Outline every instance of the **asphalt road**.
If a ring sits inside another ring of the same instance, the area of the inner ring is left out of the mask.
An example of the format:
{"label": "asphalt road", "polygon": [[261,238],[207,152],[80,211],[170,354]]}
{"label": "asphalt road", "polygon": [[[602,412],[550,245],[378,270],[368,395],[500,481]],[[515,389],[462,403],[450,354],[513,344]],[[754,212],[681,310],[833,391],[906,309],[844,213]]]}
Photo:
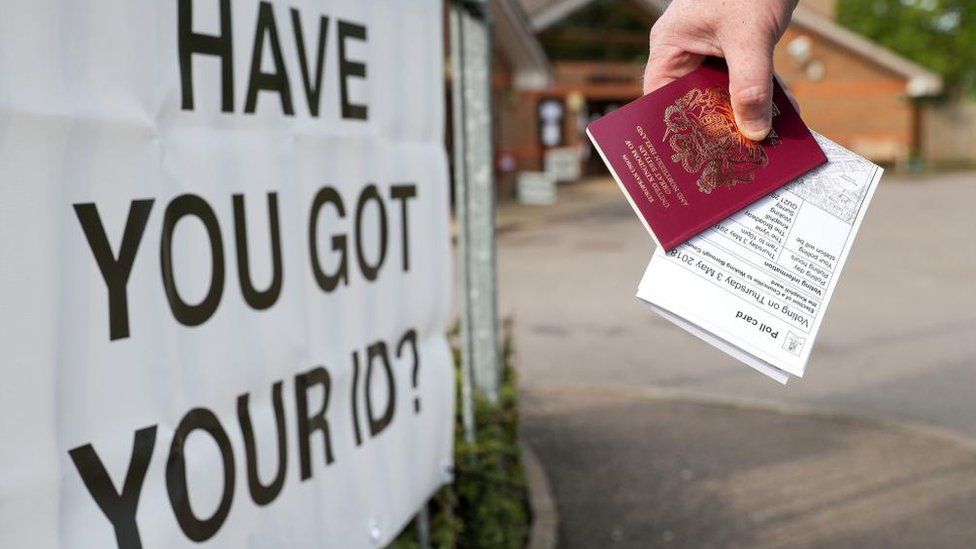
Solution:
{"label": "asphalt road", "polygon": [[[721,479],[749,479],[767,467],[780,467],[778,481],[787,492],[796,477],[808,488],[820,486],[819,476],[841,468],[882,491],[856,491],[858,498],[894,489],[892,478],[921,478],[930,473],[919,460],[902,459],[907,451],[951,455],[953,476],[972,465],[964,459],[976,442],[976,174],[954,174],[903,179],[888,177],[881,184],[836,290],[805,377],[782,387],[669,324],[635,301],[635,289],[653,245],[609,179],[564,188],[555,207],[506,206],[500,213],[499,271],[501,312],[515,318],[517,351],[525,402],[525,431],[550,473],[563,521],[562,532],[565,546],[776,546],[779,539],[750,518],[752,504],[716,495],[719,513],[691,490],[666,490],[670,477],[682,475],[677,462],[694,459]],[[926,546],[976,546],[976,525],[942,512],[943,521],[911,522],[906,517],[922,510],[964,509],[966,517],[976,516],[976,502],[968,491],[945,490],[936,482],[904,493],[926,504],[914,508],[894,495],[874,501],[876,519],[831,531],[831,520],[802,523],[822,534],[796,538],[813,544],[914,547],[912,533],[930,541]],[[615,516],[637,518],[615,525],[578,512],[581,501],[584,509],[613,510]],[[566,488],[590,473],[604,477],[589,492]],[[853,503],[854,495],[819,503],[826,515]],[[822,460],[803,458],[818,446],[817,435],[846,442],[815,451]],[[674,526],[659,522],[665,500],[677,505]],[[590,442],[598,436],[602,450],[620,458],[610,470]],[[707,424],[717,418],[731,422],[714,443],[706,442],[717,433]],[[892,428],[891,424],[920,426],[936,434]],[[636,425],[658,425],[658,430],[622,429],[628,421]],[[775,508],[777,499],[763,494],[756,500]],[[899,463],[898,472],[884,478],[890,460]],[[636,516],[619,503],[629,493]],[[779,430],[764,427],[781,415]],[[743,487],[729,484],[723,493],[734,494]],[[717,527],[723,517],[735,527]],[[732,532],[728,538],[707,533]],[[686,537],[699,527],[698,538]],[[578,539],[591,530],[594,538]],[[836,475],[821,482],[838,482]]]}
{"label": "asphalt road", "polygon": [[976,501],[976,455],[967,447],[885,424],[735,405],[672,399],[638,389],[576,389],[531,390],[524,400],[525,434],[547,469],[560,516],[559,545],[566,548],[639,547],[784,549],[805,548],[941,548],[950,549],[976,547],[976,525],[972,522]]}

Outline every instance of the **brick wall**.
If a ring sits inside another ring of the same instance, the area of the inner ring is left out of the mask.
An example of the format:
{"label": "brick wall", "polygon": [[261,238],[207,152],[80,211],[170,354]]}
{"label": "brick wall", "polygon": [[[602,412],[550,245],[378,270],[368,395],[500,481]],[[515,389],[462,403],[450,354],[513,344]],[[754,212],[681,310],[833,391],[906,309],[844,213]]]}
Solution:
{"label": "brick wall", "polygon": [[[902,164],[916,145],[916,117],[914,103],[905,95],[906,79],[793,24],[775,51],[775,68],[798,98],[804,118],[812,129],[875,161],[890,164]],[[517,157],[518,170],[538,170],[542,168],[542,150],[539,144],[536,107],[543,97],[566,97],[572,93],[580,93],[588,100],[626,100],[639,97],[642,67],[632,63],[561,62],[554,63],[555,83],[550,89],[539,92],[516,92],[506,83],[504,74],[496,75],[495,84],[496,112],[500,119],[496,128],[496,146],[499,151],[509,151]],[[579,144],[574,114],[567,108],[566,127],[567,145]],[[791,44],[802,36],[808,43],[809,57],[801,62],[790,52]],[[927,153],[930,148],[922,146],[922,152]],[[919,141],[924,145],[924,134]]]}
{"label": "brick wall", "polygon": [[958,100],[952,102],[927,105],[923,111],[922,124],[922,136],[923,154],[926,160],[943,165],[973,166],[976,162],[976,100]]}
{"label": "brick wall", "polygon": [[[780,75],[792,89],[801,105],[802,115],[811,128],[874,161],[890,164],[900,164],[908,158],[915,143],[915,108],[905,93],[907,83],[904,77],[891,72],[833,43],[794,25],[787,32],[775,53],[775,66]],[[556,81],[552,91],[557,94],[579,89],[589,99],[625,99],[639,96],[642,67],[620,63],[560,62],[555,64]],[[809,45],[809,58],[800,63],[789,51],[791,42],[804,36]]]}
{"label": "brick wall", "polygon": [[[913,147],[915,117],[913,104],[905,93],[907,83],[904,77],[893,73],[816,35],[794,25],[790,27],[774,53],[776,70],[793,91],[799,101],[804,119],[811,128],[872,160],[887,163],[900,163],[907,159]],[[809,58],[800,62],[789,50],[799,51],[804,40],[809,42]]]}
{"label": "brick wall", "polygon": [[[591,100],[597,99],[612,100],[624,103],[640,96],[642,67],[626,63],[559,62],[554,64],[554,83],[549,89],[538,91],[515,91],[503,84],[504,79],[500,74],[495,77],[496,145],[497,151],[513,153],[516,159],[518,170],[537,171],[543,169],[542,160],[544,151],[539,142],[538,103],[547,98],[559,98],[566,102],[566,115],[564,119],[565,146],[579,146],[585,138],[579,131],[579,112],[574,110],[570,97],[575,94]],[[495,71],[505,72],[503,67]]]}

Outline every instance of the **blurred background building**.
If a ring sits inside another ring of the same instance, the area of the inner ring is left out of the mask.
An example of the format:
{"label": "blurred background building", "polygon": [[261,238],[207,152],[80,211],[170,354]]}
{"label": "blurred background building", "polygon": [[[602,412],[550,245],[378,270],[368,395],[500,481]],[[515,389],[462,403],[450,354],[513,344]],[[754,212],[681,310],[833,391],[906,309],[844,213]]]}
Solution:
{"label": "blurred background building", "polygon": [[[639,96],[649,30],[666,5],[668,0],[502,0],[491,4],[495,21],[495,46],[494,107],[496,112],[495,149],[500,194],[509,195],[519,184],[549,183],[605,172],[600,160],[590,148],[583,130],[588,122]],[[838,23],[837,0],[802,0],[775,54],[776,71],[792,89],[811,128],[878,163],[902,169],[923,163],[970,164],[976,159],[976,109],[960,97],[948,93],[941,75]]]}

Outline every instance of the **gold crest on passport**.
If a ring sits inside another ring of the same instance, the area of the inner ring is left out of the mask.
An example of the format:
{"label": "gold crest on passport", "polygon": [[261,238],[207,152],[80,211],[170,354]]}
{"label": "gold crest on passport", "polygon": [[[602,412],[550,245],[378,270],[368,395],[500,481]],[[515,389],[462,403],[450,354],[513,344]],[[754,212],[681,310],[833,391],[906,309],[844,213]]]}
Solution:
{"label": "gold crest on passport", "polygon": [[[759,144],[744,137],[737,128],[728,90],[720,86],[711,86],[705,89],[693,88],[666,109],[664,115],[665,133],[664,140],[668,142],[673,152],[672,159],[680,164],[688,174],[699,174],[697,185],[700,192],[707,194],[720,187],[731,189],[738,184],[753,181],[757,172],[768,165],[768,156]],[[773,129],[763,143],[768,146],[776,146],[781,142]],[[773,116],[779,115],[779,109],[773,104]]]}
{"label": "gold crest on passport", "polygon": [[760,142],[749,141],[737,128],[730,99],[728,73],[724,64],[717,60],[708,62],[691,73],[591,123],[587,129],[588,135],[648,232],[666,250],[670,250],[716,223],[825,162],[826,157],[778,83],[773,81],[774,132]]}

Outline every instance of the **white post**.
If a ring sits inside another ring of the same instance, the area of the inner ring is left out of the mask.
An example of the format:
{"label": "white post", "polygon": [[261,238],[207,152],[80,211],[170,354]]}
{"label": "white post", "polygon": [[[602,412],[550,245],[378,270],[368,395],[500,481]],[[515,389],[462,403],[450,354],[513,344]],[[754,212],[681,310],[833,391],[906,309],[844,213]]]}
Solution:
{"label": "white post", "polygon": [[487,3],[483,1],[470,1],[452,6],[451,39],[455,199],[458,233],[458,247],[461,281],[461,315],[462,371],[468,378],[462,388],[469,382],[493,402],[497,401],[500,382],[498,324],[496,302],[495,233],[495,193],[492,144],[491,59],[490,25],[487,15]]}
{"label": "white post", "polygon": [[[451,67],[453,160],[460,284],[460,326],[462,369],[461,409],[465,440],[469,443],[475,442],[473,388],[483,392],[490,401],[497,402],[500,380],[498,325],[496,299],[494,180],[493,176],[490,25],[486,0],[456,0],[451,4],[449,21]],[[430,529],[428,508],[426,502],[416,516],[417,538],[422,549],[430,548]]]}

